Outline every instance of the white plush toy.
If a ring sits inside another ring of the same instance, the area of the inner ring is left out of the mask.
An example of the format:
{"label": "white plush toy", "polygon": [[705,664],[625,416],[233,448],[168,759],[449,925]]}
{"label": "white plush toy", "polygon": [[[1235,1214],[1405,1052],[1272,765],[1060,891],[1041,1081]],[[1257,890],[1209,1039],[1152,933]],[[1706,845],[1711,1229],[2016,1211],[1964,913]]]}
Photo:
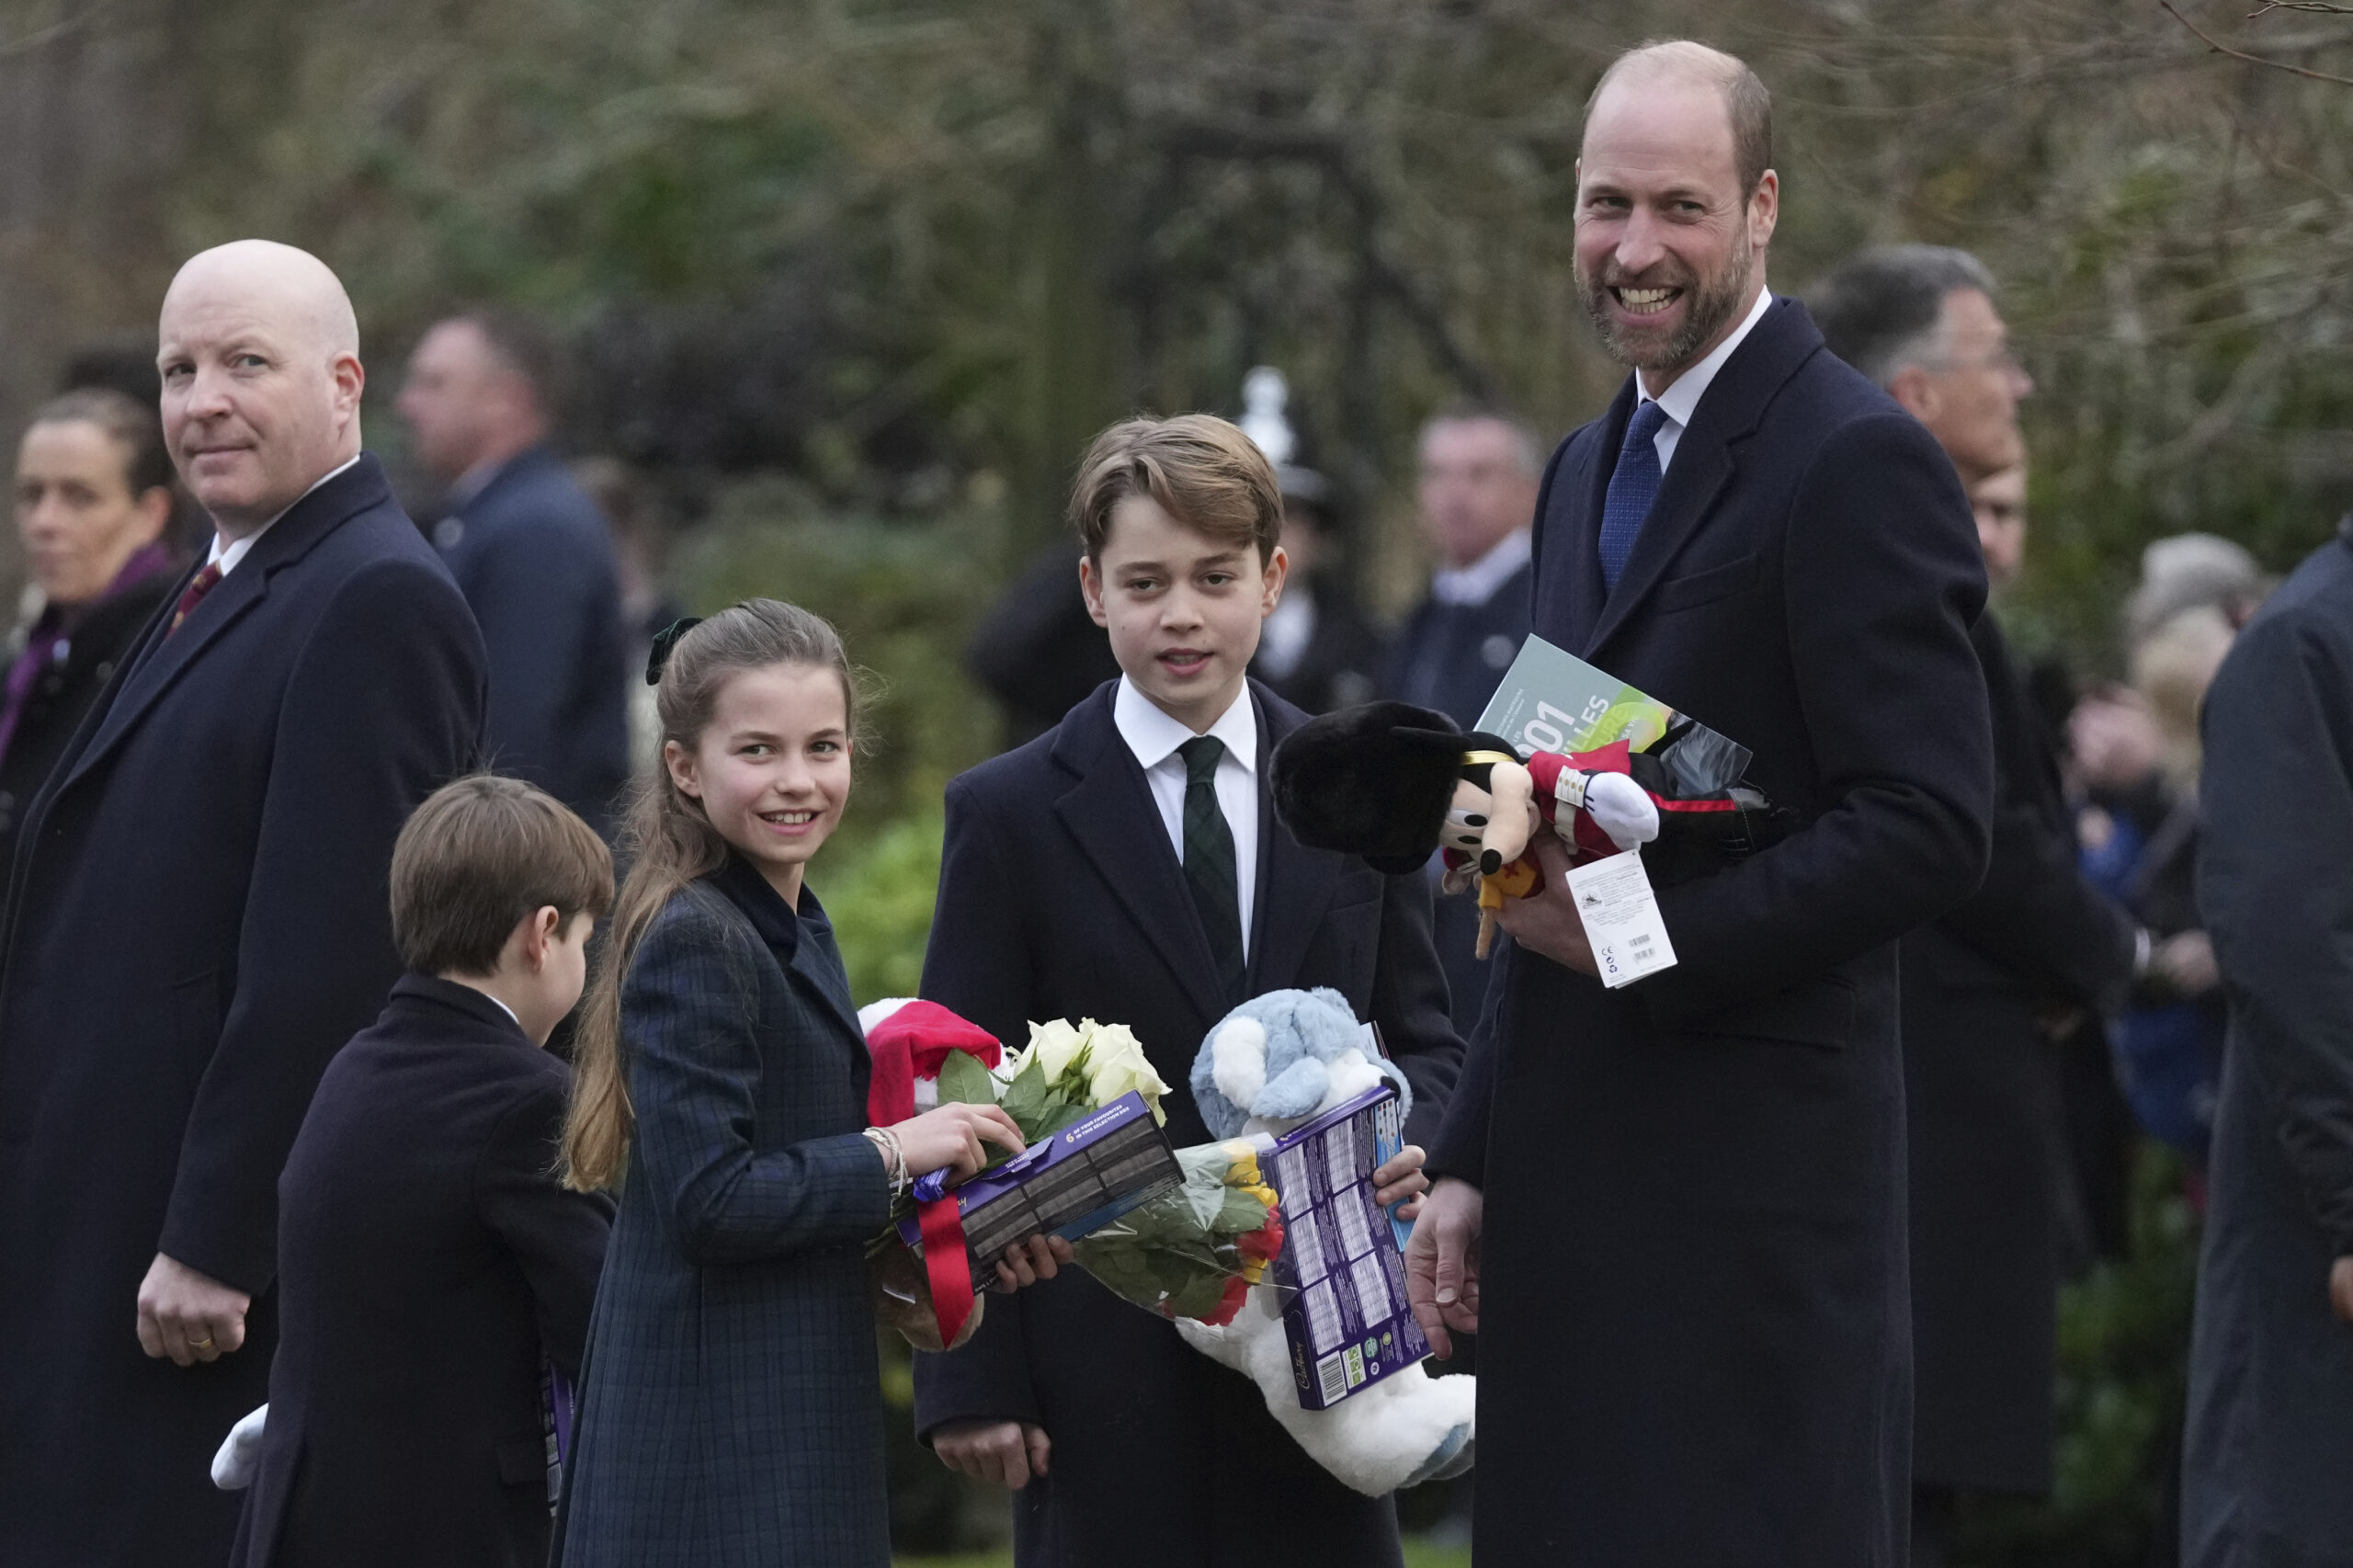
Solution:
{"label": "white plush toy", "polygon": [[[1419,1364],[1370,1385],[1324,1411],[1303,1409],[1298,1399],[1277,1291],[1271,1282],[1255,1286],[1235,1319],[1222,1328],[1179,1318],[1176,1328],[1193,1347],[1255,1381],[1277,1420],[1312,1458],[1349,1487],[1371,1496],[1468,1471],[1474,1459],[1475,1377],[1434,1378]],[[1240,1006],[1213,1029],[1197,1056],[1190,1080],[1196,1102],[1213,1134],[1222,1138],[1280,1133],[1386,1081],[1410,1110],[1411,1088],[1392,1062],[1364,1055],[1360,1026],[1338,992],[1320,989],[1275,991]]]}

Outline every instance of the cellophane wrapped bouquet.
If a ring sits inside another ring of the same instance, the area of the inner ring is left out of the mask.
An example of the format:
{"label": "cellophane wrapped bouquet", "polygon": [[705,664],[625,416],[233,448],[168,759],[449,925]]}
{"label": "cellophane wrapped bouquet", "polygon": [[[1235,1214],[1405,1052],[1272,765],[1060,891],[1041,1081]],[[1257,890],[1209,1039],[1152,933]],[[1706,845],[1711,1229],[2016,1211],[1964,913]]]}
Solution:
{"label": "cellophane wrapped bouquet", "polygon": [[[1182,1183],[1074,1244],[1078,1262],[1117,1295],[1165,1316],[1221,1324],[1230,1321],[1280,1248],[1282,1229],[1274,1192],[1264,1180],[1252,1145],[1235,1140],[1178,1150]],[[1094,1021],[1032,1023],[1029,1044],[1019,1051],[997,1052],[995,1041],[943,1009],[933,1009],[988,1042],[987,1050],[961,1040],[947,1050],[914,1049],[913,1102],[917,1112],[945,1103],[997,1103],[1031,1144],[1051,1137],[1132,1090],[1165,1122],[1158,1102],[1168,1090],[1128,1027]],[[938,1309],[926,1290],[926,1272],[901,1243],[896,1222],[917,1208],[919,1194],[902,1197],[872,1251],[881,1315],[920,1348],[951,1347],[971,1333],[972,1324]],[[976,1269],[993,1266],[994,1259],[975,1259]],[[995,1150],[992,1168],[1008,1156]]]}

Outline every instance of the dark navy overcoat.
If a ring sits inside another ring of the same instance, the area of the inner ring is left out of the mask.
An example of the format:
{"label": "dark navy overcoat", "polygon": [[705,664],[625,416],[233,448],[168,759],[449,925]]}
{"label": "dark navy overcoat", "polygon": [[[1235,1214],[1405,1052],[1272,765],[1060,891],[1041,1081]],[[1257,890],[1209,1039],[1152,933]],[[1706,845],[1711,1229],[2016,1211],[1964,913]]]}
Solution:
{"label": "dark navy overcoat", "polygon": [[[391,940],[387,874],[393,838],[417,801],[475,760],[485,699],[483,655],[472,619],[443,565],[394,501],[374,458],[364,456],[281,516],[167,640],[175,588],[124,662],[33,806],[18,843],[0,1000],[0,1562],[219,1566],[228,1552],[239,1500],[210,1486],[208,1461],[231,1425],[263,1400],[273,1349],[278,1175],[318,1080],[333,1053],[375,1017],[400,966]],[[245,1347],[211,1363],[183,1368],[144,1356],[135,1335],[137,1290],[158,1251],[255,1296]]]}
{"label": "dark navy overcoat", "polygon": [[1633,384],[1554,453],[1539,502],[1534,631],[1752,749],[1750,778],[1805,825],[1738,866],[1661,891],[1659,903],[1679,966],[1620,990],[1518,949],[1506,949],[1433,1165],[1484,1186],[1479,1447],[1473,1546],[1483,1568],[1690,1568],[1691,1563],[1882,1568],[1905,1561],[1911,1424],[1903,1070],[1898,1050],[1896,939],[1971,894],[1986,869],[1993,775],[1985,687],[1969,635],[1986,592],[1971,513],[1950,462],[1917,421],[1825,350],[1802,304],[1778,300],[1729,357],[1696,408],[1613,591],[1604,591],[1597,547],[1605,495],[1634,403]]}

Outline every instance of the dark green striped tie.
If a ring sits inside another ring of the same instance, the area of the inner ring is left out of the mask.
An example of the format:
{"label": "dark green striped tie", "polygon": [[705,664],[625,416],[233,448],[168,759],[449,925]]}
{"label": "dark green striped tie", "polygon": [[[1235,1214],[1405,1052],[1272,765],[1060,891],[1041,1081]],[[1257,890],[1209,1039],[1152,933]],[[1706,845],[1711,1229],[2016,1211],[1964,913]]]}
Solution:
{"label": "dark green striped tie", "polygon": [[1196,736],[1178,746],[1188,774],[1183,812],[1184,867],[1190,891],[1205,929],[1222,986],[1231,1001],[1241,1001],[1245,974],[1239,913],[1235,849],[1230,827],[1220,806],[1214,778],[1226,747],[1213,736]]}

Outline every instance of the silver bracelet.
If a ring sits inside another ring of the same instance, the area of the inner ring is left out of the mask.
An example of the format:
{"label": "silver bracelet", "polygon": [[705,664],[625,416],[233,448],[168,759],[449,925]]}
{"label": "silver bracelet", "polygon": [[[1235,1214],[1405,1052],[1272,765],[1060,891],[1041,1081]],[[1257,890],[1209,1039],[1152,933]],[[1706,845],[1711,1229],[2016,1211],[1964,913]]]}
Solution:
{"label": "silver bracelet", "polygon": [[863,1133],[884,1154],[887,1178],[893,1201],[903,1196],[911,1185],[903,1149],[894,1132],[884,1127],[868,1127]]}

